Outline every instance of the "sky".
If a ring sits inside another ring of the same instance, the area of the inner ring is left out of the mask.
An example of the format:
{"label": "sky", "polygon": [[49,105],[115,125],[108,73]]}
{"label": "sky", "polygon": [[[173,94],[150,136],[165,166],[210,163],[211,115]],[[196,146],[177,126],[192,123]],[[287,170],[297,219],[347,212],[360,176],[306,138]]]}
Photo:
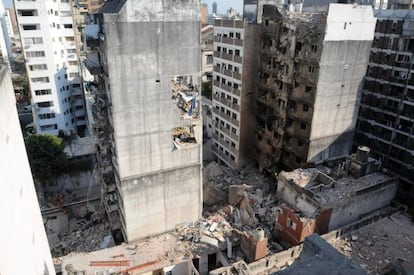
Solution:
{"label": "sky", "polygon": [[213,2],[217,2],[217,7],[219,15],[220,14],[226,14],[227,10],[231,7],[238,11],[240,13],[244,12],[243,11],[243,0],[202,0],[202,3],[206,3],[208,6],[208,12],[211,13],[212,11],[212,4]]}
{"label": "sky", "polygon": [[12,7],[13,6],[12,2],[14,1],[12,0],[0,0],[1,1],[2,1],[5,7],[5,8]]}

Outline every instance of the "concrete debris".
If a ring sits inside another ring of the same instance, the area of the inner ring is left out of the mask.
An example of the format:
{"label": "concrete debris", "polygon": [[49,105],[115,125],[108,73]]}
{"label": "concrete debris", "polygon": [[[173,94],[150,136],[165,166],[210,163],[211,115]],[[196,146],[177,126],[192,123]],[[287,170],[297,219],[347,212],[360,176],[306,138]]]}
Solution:
{"label": "concrete debris", "polygon": [[72,252],[89,252],[114,246],[115,244],[110,231],[102,208],[102,211],[89,212],[85,215],[85,219],[80,219],[74,214],[71,212],[76,212],[76,208],[68,213],[70,218],[66,230],[58,233],[48,232],[48,239],[50,244],[52,256],[55,257],[60,257],[68,254]]}

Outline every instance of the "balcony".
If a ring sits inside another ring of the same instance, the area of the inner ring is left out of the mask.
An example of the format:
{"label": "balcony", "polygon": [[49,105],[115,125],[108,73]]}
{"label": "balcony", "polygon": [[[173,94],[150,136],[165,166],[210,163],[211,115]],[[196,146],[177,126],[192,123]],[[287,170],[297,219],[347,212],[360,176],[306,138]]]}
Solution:
{"label": "balcony", "polygon": [[239,121],[231,117],[225,113],[216,109],[215,107],[213,110],[213,113],[222,118],[228,122],[232,124],[237,127],[239,127]]}

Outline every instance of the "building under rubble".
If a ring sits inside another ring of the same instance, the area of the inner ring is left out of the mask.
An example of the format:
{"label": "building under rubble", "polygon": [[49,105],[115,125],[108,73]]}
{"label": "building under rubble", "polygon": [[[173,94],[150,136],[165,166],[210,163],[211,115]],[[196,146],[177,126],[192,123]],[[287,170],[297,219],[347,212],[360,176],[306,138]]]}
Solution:
{"label": "building under rubble", "polygon": [[291,13],[279,12],[274,6],[264,5],[261,34],[259,77],[259,84],[257,88],[256,163],[259,168],[272,173],[277,170],[278,164],[286,168],[296,168],[308,163],[319,163],[325,160],[347,156],[351,151],[359,100],[359,89],[367,68],[369,53],[374,34],[375,20],[371,6],[362,6],[346,4],[330,4],[328,10],[314,13]]}
{"label": "building under rubble", "polygon": [[[98,176],[104,181],[103,199],[113,230],[120,230],[125,240],[130,241],[161,233],[172,229],[178,224],[197,220],[201,215],[202,206],[201,193],[201,156],[202,134],[200,96],[200,16],[199,0],[173,1],[135,1],[131,0],[117,1],[108,1],[95,15],[95,27],[88,27],[88,46],[94,46],[94,50],[89,53],[85,65],[95,76],[95,82],[90,84],[90,90],[94,97],[93,112],[94,130],[97,141]],[[91,34],[91,30],[96,30],[96,34]]]}
{"label": "building under rubble", "polygon": [[414,197],[414,86],[413,67],[414,61],[413,57],[414,45],[414,10],[383,10],[376,12],[377,22],[374,41],[372,47],[369,65],[363,88],[355,140],[355,144],[363,144],[370,147],[374,156],[383,161],[383,166],[397,173],[400,177],[401,195]]}
{"label": "building under rubble", "polygon": [[369,157],[369,148],[360,145],[356,154],[351,155],[335,169],[324,167],[320,168],[298,169],[291,172],[283,172],[278,175],[277,195],[279,202],[279,208],[276,219],[276,229],[279,241],[293,245],[301,243],[309,235],[315,233],[324,234],[355,222],[379,209],[389,206],[395,196],[398,186],[398,178],[386,175],[379,170],[381,162]]}

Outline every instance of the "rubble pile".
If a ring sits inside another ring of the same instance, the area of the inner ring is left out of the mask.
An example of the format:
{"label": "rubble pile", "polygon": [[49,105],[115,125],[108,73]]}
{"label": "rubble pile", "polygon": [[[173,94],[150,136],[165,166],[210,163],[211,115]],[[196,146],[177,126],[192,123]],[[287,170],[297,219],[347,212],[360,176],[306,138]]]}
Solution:
{"label": "rubble pile", "polygon": [[414,232],[412,229],[413,225],[407,216],[400,213],[396,213],[387,218],[374,223],[353,232],[343,238],[332,241],[331,244],[339,251],[343,254],[351,258],[357,262],[370,274],[385,274],[384,270],[387,270],[390,266],[401,265],[408,270],[414,269],[414,264],[411,260],[414,256]]}
{"label": "rubble pile", "polygon": [[84,219],[80,219],[76,217],[72,217],[69,221],[67,230],[57,234],[48,234],[49,242],[57,244],[52,247],[51,252],[53,257],[60,257],[72,252],[89,252],[110,247],[115,245],[104,214],[99,212],[92,213],[88,213]]}
{"label": "rubble pile", "polygon": [[273,240],[272,234],[276,216],[276,202],[274,181],[265,178],[257,171],[251,168],[240,171],[236,171],[230,168],[218,165],[216,162],[212,162],[205,167],[203,172],[204,182],[203,191],[204,203],[203,218],[194,223],[180,224],[172,234],[176,237],[176,245],[173,252],[169,252],[168,258],[184,254],[184,257],[199,256],[227,250],[226,262],[232,263],[254,257],[257,253],[249,257],[248,252],[256,250],[257,242],[257,232],[262,232],[263,236],[259,238],[265,241],[264,249],[258,248],[259,253],[274,253],[282,250],[281,246]]}

